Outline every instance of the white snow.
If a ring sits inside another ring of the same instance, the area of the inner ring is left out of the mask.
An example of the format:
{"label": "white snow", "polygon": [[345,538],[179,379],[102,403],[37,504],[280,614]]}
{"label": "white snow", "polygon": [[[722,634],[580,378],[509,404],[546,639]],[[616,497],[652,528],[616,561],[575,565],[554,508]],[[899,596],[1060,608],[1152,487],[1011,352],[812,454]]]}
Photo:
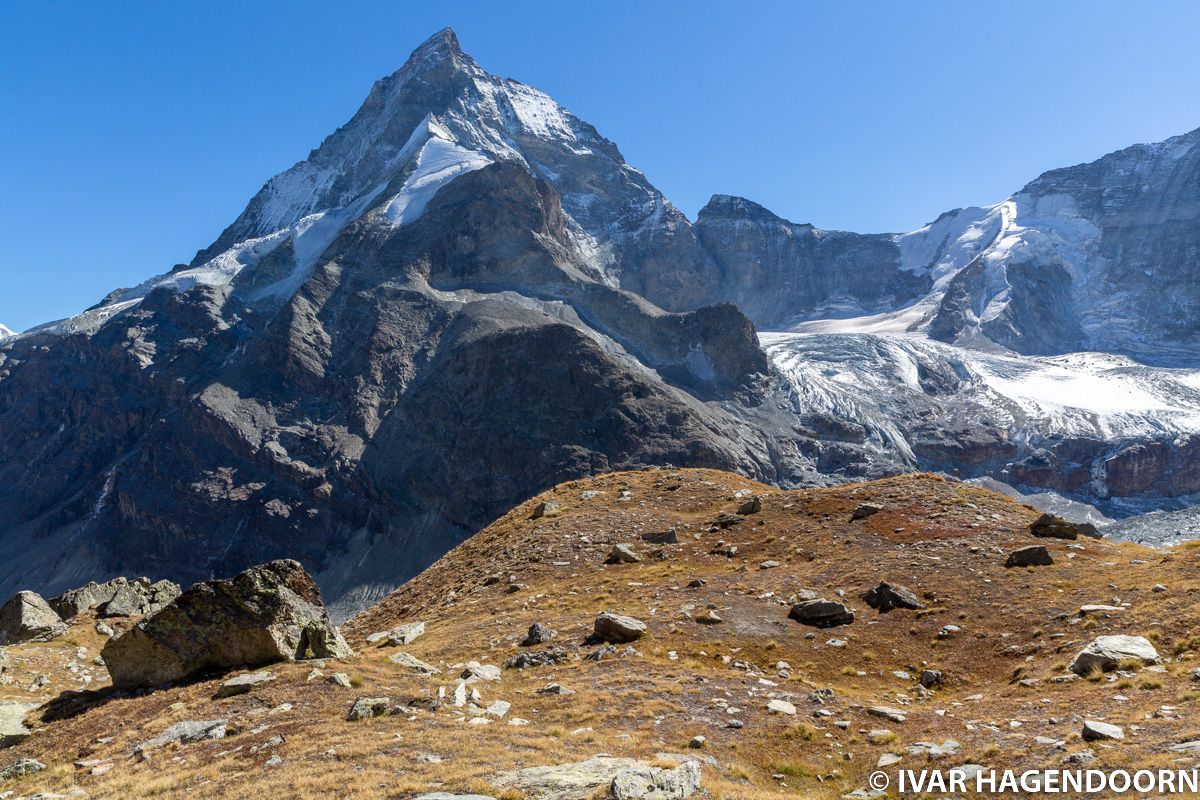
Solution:
{"label": "white snow", "polygon": [[1,340],[18,335],[17,333],[3,324],[0,324],[0,340]]}
{"label": "white snow", "polygon": [[481,153],[463,148],[454,142],[432,135],[419,150],[414,171],[409,175],[400,191],[389,199],[383,209],[384,216],[396,226],[411,223],[422,215],[428,202],[438,190],[464,173],[480,169],[492,163],[492,159]]}
{"label": "white snow", "polygon": [[[910,400],[950,409],[969,403],[981,405],[1012,424],[1014,436],[1027,436],[1032,432],[1070,436],[1099,436],[1103,438],[1158,437],[1166,433],[1200,432],[1200,370],[1147,367],[1125,357],[1099,353],[1079,353],[1050,357],[1032,357],[976,351],[932,341],[913,335],[878,335],[853,332],[834,335],[807,333],[760,333],[760,340],[769,356],[803,398],[808,409],[822,409],[850,419],[878,424],[886,418],[888,428],[902,429]],[[929,395],[918,381],[920,364],[928,371],[951,369],[961,382],[957,394]]]}

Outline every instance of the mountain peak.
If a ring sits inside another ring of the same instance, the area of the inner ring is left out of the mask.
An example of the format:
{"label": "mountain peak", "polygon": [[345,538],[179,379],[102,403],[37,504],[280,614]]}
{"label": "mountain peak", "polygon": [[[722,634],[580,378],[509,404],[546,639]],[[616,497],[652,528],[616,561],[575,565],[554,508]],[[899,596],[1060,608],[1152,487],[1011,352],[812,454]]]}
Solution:
{"label": "mountain peak", "polygon": [[409,62],[431,59],[457,58],[464,55],[458,37],[452,28],[446,27],[435,33],[412,52]]}

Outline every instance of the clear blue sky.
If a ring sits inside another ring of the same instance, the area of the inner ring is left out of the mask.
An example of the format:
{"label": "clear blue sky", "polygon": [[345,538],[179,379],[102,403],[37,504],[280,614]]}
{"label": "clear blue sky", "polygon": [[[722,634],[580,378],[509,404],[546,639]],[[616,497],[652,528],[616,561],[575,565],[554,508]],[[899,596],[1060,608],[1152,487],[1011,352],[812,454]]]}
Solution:
{"label": "clear blue sky", "polygon": [[858,231],[912,230],[948,208],[1000,200],[1046,169],[1087,160],[1131,143],[1157,140],[1200,127],[1200,3],[1184,2],[922,2],[600,3],[218,2],[0,2],[0,321],[18,329],[77,312],[109,292],[168,269],[211,242],[267,178],[302,158],[355,110],[375,79],[398,68],[418,43],[448,24],[483,67],[537,86],[598,127],[690,217],[716,192],[745,195],[793,220]]}

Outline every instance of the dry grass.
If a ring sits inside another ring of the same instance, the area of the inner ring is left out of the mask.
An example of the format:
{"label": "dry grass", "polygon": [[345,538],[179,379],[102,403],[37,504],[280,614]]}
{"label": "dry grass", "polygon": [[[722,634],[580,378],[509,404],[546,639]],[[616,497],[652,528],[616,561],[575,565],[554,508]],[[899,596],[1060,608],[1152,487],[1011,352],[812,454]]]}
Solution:
{"label": "dry grass", "polygon": [[[1079,720],[1086,716],[1143,729],[1112,751],[1099,749],[1104,764],[1151,766],[1166,762],[1166,746],[1187,737],[1198,694],[1189,674],[1197,665],[1198,550],[1188,547],[1162,552],[1102,541],[1046,542],[1057,562],[1048,568],[1005,570],[1005,552],[1031,542],[1026,529],[1036,512],[986,490],[921,475],[828,489],[781,492],[734,475],[702,470],[652,470],[567,483],[521,505],[345,628],[358,657],[322,668],[354,676],[349,691],[308,677],[312,664],[276,666],[277,681],[246,696],[214,701],[215,680],[135,697],[95,697],[86,712],[42,725],[38,735],[8,754],[38,757],[52,768],[8,786],[20,794],[81,788],[94,798],[175,797],[399,798],[434,789],[502,795],[491,779],[500,770],[577,761],[601,752],[654,760],[659,752],[680,752],[694,734],[707,736],[704,786],[715,799],[833,798],[862,785],[880,755],[920,741],[959,740],[966,758],[1016,769],[1055,766],[1063,754],[1034,740],[1043,735],[1080,750]],[[351,724],[343,718],[354,697],[385,695],[404,703],[453,686],[451,665],[473,660],[499,664],[515,653],[528,625],[538,620],[560,632],[554,643],[582,655],[594,615],[608,609],[645,619],[650,634],[636,646],[641,655],[506,672],[499,684],[479,684],[485,703],[504,698],[529,726],[468,725],[449,706]],[[1098,674],[1091,681],[1049,682],[1090,638],[1104,633],[1154,634],[1169,670]],[[859,615],[852,626],[819,632],[787,620],[788,598],[806,587],[830,597],[840,589]],[[229,738],[160,750],[144,762],[131,755],[132,746],[179,720],[230,718]],[[365,645],[366,634],[420,618],[429,631],[406,651],[444,669],[433,678],[407,674],[385,657],[395,649]],[[906,585],[927,603],[926,611],[876,614],[859,597],[882,579]],[[63,663],[75,649],[61,642],[12,650],[53,675],[51,690],[64,687]],[[726,530],[707,531],[719,512],[733,512],[739,489],[763,494],[763,511]],[[1124,614],[1076,620],[1076,609],[1115,596],[1133,604]],[[630,543],[644,558],[639,564],[606,566],[601,562],[616,542]],[[921,669],[932,665],[946,673],[946,686],[925,698],[915,687]],[[904,705],[908,721],[888,723],[865,713],[869,705]],[[563,510],[550,519],[528,520],[535,503],[552,495]],[[770,697],[788,698],[800,711],[796,718],[766,714]],[[881,502],[886,511],[852,524],[849,513],[862,501]],[[111,771],[95,777],[71,764],[96,757],[113,761]],[[675,527],[680,545],[647,545],[640,536]],[[553,681],[576,690],[574,696],[541,696],[536,690]],[[692,621],[711,603],[725,621],[709,627]],[[868,744],[865,730],[890,727],[896,741]],[[719,538],[739,548],[734,558],[708,554]],[[822,707],[807,698],[817,688],[833,688],[835,699]],[[70,634],[98,653],[89,624]],[[277,748],[251,752],[277,734],[285,739]],[[1121,686],[1130,689],[1128,700],[1113,702]],[[1161,581],[1172,589],[1155,595],[1149,588]],[[1172,703],[1182,711],[1164,715],[1159,706]],[[939,639],[948,623],[962,631]],[[605,493],[582,501],[584,489]],[[522,588],[508,592],[509,574]],[[264,766],[275,753],[284,764]],[[649,557],[660,546],[667,560]]]}

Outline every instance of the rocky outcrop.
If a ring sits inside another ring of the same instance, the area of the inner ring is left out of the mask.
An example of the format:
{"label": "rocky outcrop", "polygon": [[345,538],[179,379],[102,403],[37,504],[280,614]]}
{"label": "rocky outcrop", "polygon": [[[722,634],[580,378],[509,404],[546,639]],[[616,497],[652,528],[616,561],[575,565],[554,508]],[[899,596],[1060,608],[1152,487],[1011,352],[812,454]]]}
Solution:
{"label": "rocky outcrop", "polygon": [[65,622],[85,611],[95,610],[98,617],[107,617],[145,615],[155,613],[180,595],[181,589],[178,584],[165,580],[152,583],[146,578],[139,578],[133,581],[120,577],[101,584],[93,581],[82,587],[65,592],[49,601],[49,605]]}
{"label": "rocky outcrop", "polygon": [[41,596],[32,591],[20,591],[0,608],[0,645],[10,645],[31,641],[48,641],[66,633],[67,627]]}
{"label": "rocky outcrop", "polygon": [[820,598],[801,601],[793,605],[789,613],[790,618],[803,624],[819,628],[830,628],[850,624],[854,621],[855,615],[854,610],[843,603]]}
{"label": "rocky outcrop", "polygon": [[308,658],[337,658],[351,655],[351,651],[329,620],[316,585],[296,561],[277,561],[247,570],[233,578],[196,584],[159,612],[106,642],[102,655],[116,688],[152,687],[166,685],[209,672]]}

